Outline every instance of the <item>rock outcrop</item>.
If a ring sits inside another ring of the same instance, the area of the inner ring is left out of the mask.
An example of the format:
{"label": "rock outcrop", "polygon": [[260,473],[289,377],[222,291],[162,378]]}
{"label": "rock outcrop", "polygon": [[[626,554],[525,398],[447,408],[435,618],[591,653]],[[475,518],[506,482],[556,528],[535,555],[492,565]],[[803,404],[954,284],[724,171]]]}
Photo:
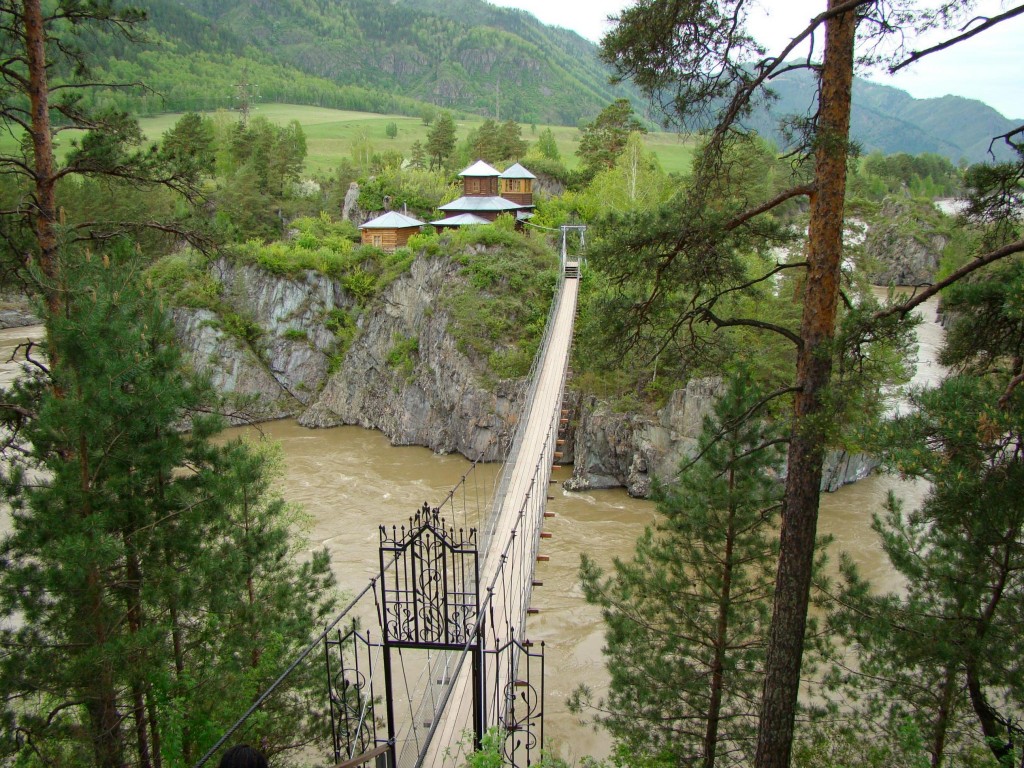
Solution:
{"label": "rock outcrop", "polygon": [[868,230],[864,245],[865,252],[869,262],[868,280],[874,285],[919,285],[933,282],[942,252],[949,240],[948,235],[938,228],[933,209],[928,216],[911,203],[891,198],[884,203],[882,210]]}
{"label": "rock outcrop", "polygon": [[[457,349],[454,338],[447,332],[448,316],[436,301],[447,283],[457,279],[458,267],[446,259],[417,259],[408,274],[388,286],[375,310],[362,316],[359,335],[347,353],[343,367],[329,379],[309,409],[299,419],[300,424],[313,427],[355,424],[383,431],[394,444],[424,445],[440,453],[457,452],[470,458],[492,460],[501,456],[514,435],[515,417],[523,390],[521,383],[500,383],[492,393],[479,384],[478,372],[468,358]],[[418,340],[405,366],[397,366],[388,358],[398,342],[408,339]]]}
{"label": "rock outcrop", "polygon": [[326,379],[331,356],[337,344],[335,334],[327,327],[333,312],[353,307],[355,303],[336,281],[314,272],[308,272],[300,279],[276,276],[249,265],[236,265],[222,259],[211,267],[223,287],[224,300],[233,308],[234,326],[209,310],[180,308],[173,311],[177,337],[198,369],[210,376],[215,388],[230,394],[249,419],[270,419],[296,415],[315,398]]}
{"label": "rock outcrop", "polygon": [[[207,374],[218,389],[231,395],[242,421],[294,417],[307,427],[353,424],[380,430],[395,444],[425,445],[438,452],[458,452],[472,458],[497,459],[514,434],[515,415],[523,388],[520,382],[500,383],[493,393],[479,384],[477,372],[447,332],[448,317],[435,302],[447,283],[457,279],[458,267],[448,259],[416,259],[409,272],[392,282],[369,310],[361,309],[339,282],[312,271],[300,279],[272,275],[253,266],[218,261],[213,268],[235,317],[244,318],[250,333],[241,335],[228,329],[232,324],[209,310],[178,308],[173,313],[178,338],[197,368]],[[335,331],[340,313],[355,325],[355,339],[342,357]],[[389,358],[399,341],[415,338],[408,365],[397,366]]]}
{"label": "rock outcrop", "polygon": [[[208,310],[178,309],[173,312],[178,337],[197,368],[209,374],[216,388],[233,396],[242,421],[296,416],[300,424],[313,428],[353,424],[382,431],[394,444],[426,446],[439,453],[457,452],[473,459],[500,459],[514,437],[518,412],[528,381],[502,381],[485,388],[477,365],[461,352],[448,330],[449,318],[439,298],[459,275],[459,265],[444,257],[415,259],[409,271],[390,284],[369,309],[360,307],[338,281],[312,271],[299,278],[274,275],[252,266],[219,261],[212,268],[223,286],[223,299],[232,307],[235,324]],[[697,379],[673,393],[668,403],[653,416],[616,412],[606,403],[570,394],[571,426],[562,460],[576,463],[569,489],[625,487],[632,496],[649,496],[654,477],[672,478],[683,459],[693,453],[703,422],[723,387],[718,379]],[[831,489],[865,472],[865,462],[836,456],[822,485]],[[339,315],[355,326],[354,340],[342,351],[337,333]]]}
{"label": "rock outcrop", "polygon": [[[654,477],[669,480],[677,474],[682,463],[694,455],[705,417],[711,413],[715,402],[724,390],[722,380],[715,378],[690,380],[685,388],[674,391],[669,402],[652,417],[631,413],[619,413],[593,398],[583,398],[576,401],[572,446],[573,476],[563,485],[569,490],[580,490],[624,487],[632,497],[649,497]],[[879,462],[864,454],[849,454],[844,451],[832,451],[827,454],[821,488],[830,492],[867,476]]]}
{"label": "rock outcrop", "polygon": [[709,414],[723,387],[719,379],[697,379],[687,383],[686,387],[675,391],[667,404],[652,417],[631,413],[618,413],[593,398],[585,398],[577,406],[577,417],[573,440],[573,477],[564,484],[569,491],[624,486],[629,494],[636,497],[649,496],[654,476],[667,480],[677,473],[681,460],[693,454],[705,415]]}

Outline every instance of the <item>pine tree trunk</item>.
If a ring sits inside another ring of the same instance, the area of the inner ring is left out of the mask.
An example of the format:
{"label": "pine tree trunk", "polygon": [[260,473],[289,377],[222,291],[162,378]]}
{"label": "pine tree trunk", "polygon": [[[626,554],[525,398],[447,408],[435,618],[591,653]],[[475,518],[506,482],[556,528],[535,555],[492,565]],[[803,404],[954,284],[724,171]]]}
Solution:
{"label": "pine tree trunk", "polygon": [[[829,382],[836,315],[838,306],[846,174],[856,14],[848,11],[826,21],[826,42],[821,83],[814,189],[811,199],[807,278],[803,296],[802,345],[798,353],[793,433],[789,449],[786,488],[780,536],[780,555],[766,662],[766,671],[755,762],[756,768],[789,768],[811,579],[824,452],[823,421],[828,418],[820,399]],[[840,0],[829,0],[830,9]]]}
{"label": "pine tree trunk", "polygon": [[[144,684],[138,675],[139,669],[144,667],[140,659],[135,657],[129,660],[133,668],[132,695],[136,735],[136,745],[139,764],[139,768],[152,768]],[[134,550],[134,544],[130,535],[125,532],[124,539],[125,546],[128,551],[127,562],[127,592],[128,604],[127,615],[129,630],[134,639],[142,629],[144,617],[141,602],[142,573],[137,554]]]}
{"label": "pine tree trunk", "polygon": [[[86,708],[89,714],[91,737],[97,768],[123,768],[125,764],[123,756],[123,744],[121,734],[121,723],[113,669],[109,660],[104,658],[98,665],[91,680],[84,682],[83,687],[86,693]],[[86,589],[88,596],[79,615],[79,621],[86,626],[90,625],[91,635],[85,644],[90,647],[102,648],[108,639],[104,622],[103,589],[97,567],[93,566],[86,577]]]}
{"label": "pine tree trunk", "polygon": [[[733,571],[733,554],[736,535],[735,510],[730,508],[726,536],[726,547],[722,562],[722,588],[718,604],[718,614],[714,639],[715,644],[709,704],[704,745],[704,768],[714,768],[716,757],[719,728],[724,687],[724,663],[728,642],[729,615],[731,602],[731,591]],[[734,487],[735,477],[731,470],[730,475],[730,491]]]}
{"label": "pine tree trunk", "polygon": [[161,743],[160,734],[157,725],[157,707],[151,691],[147,693],[146,700],[151,737],[153,768],[162,768]]}
{"label": "pine tree trunk", "polygon": [[946,673],[939,707],[933,729],[931,751],[931,768],[940,768],[943,762],[945,745],[951,713],[953,696],[956,685],[956,677],[955,672],[951,667],[946,669]]}
{"label": "pine tree trunk", "polygon": [[48,99],[49,91],[46,64],[46,33],[40,0],[24,0],[22,5],[28,75],[27,92],[30,104],[31,135],[33,150],[34,191],[36,212],[35,227],[39,248],[38,259],[43,278],[47,284],[43,286],[48,310],[59,315],[60,296],[56,283],[58,272],[57,260],[58,246],[56,231],[55,173]]}

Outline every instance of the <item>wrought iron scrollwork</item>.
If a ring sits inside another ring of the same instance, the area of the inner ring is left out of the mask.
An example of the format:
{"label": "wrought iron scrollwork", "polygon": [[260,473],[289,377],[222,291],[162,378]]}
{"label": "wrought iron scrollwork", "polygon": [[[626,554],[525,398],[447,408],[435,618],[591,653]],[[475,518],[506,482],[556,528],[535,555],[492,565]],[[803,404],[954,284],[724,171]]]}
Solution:
{"label": "wrought iron scrollwork", "polygon": [[500,698],[497,722],[506,735],[503,747],[503,752],[506,763],[515,766],[528,766],[539,759],[543,743],[544,659],[544,643],[538,652],[530,642],[521,643],[515,639],[502,646],[485,652],[487,656],[493,656],[496,664],[504,665],[508,671],[507,680]]}
{"label": "wrought iron scrollwork", "polygon": [[380,542],[384,630],[386,643],[416,647],[459,648],[468,644],[477,616],[477,554],[475,529],[465,530],[447,526],[438,509],[425,504],[405,526],[380,527]]}
{"label": "wrought iron scrollwork", "polygon": [[332,735],[335,762],[368,752],[381,743],[377,732],[378,718],[375,706],[376,702],[373,689],[372,644],[368,634],[359,633],[354,625],[344,635],[339,629],[336,638],[327,638],[325,642]]}

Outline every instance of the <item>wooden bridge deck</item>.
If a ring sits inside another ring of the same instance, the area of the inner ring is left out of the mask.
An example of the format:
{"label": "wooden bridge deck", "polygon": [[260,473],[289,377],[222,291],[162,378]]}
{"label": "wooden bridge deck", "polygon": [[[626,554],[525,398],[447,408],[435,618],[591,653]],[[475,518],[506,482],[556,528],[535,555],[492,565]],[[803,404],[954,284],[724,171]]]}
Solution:
{"label": "wooden bridge deck", "polygon": [[[564,384],[572,338],[578,293],[578,262],[566,261],[566,277],[563,281],[553,322],[537,373],[537,383],[525,425],[522,441],[510,474],[506,492],[500,503],[480,573],[481,600],[486,597],[486,588],[494,581],[502,566],[502,552],[525,507],[540,510],[527,516],[527,524],[515,532],[533,542],[538,541],[552,466]],[[455,746],[467,731],[472,731],[473,705],[471,664],[462,663],[446,708],[441,716],[421,766],[461,765]],[[517,638],[521,640],[532,585],[534,561],[516,570],[516,578],[521,582],[512,589],[495,591],[491,607],[494,615],[518,617]],[[507,683],[507,670],[500,669],[496,691],[502,691]],[[540,494],[541,504],[530,505],[531,494]],[[494,681],[494,670],[488,670],[490,679]]]}

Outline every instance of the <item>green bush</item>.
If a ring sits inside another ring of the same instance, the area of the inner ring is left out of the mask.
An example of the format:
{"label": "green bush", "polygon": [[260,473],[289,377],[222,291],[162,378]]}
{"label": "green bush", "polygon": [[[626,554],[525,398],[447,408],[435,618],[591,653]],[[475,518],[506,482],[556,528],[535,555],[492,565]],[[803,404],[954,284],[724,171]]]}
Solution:
{"label": "green bush", "polygon": [[525,375],[529,370],[544,333],[547,315],[558,279],[557,257],[542,238],[533,238],[499,226],[481,226],[469,228],[440,239],[439,243],[461,267],[462,279],[443,295],[441,303],[451,316],[449,328],[460,350],[482,367],[481,379],[487,387],[497,379]]}
{"label": "green bush", "polygon": [[342,284],[346,291],[354,297],[361,304],[366,304],[377,292],[378,282],[376,277],[360,268],[356,269],[342,277]]}
{"label": "green bush", "polygon": [[187,251],[168,255],[151,265],[147,271],[147,278],[158,291],[173,306],[215,310],[219,305],[222,287],[220,283],[208,270],[208,257],[194,251]]}
{"label": "green bush", "polygon": [[220,314],[221,325],[225,333],[245,343],[252,345],[259,341],[263,333],[262,327],[251,318],[232,311],[227,311]]}
{"label": "green bush", "polygon": [[386,361],[388,365],[399,373],[408,381],[412,380],[415,367],[418,358],[419,344],[419,337],[404,337],[397,335],[393,337],[393,345],[387,356]]}
{"label": "green bush", "polygon": [[323,321],[326,328],[334,334],[335,338],[334,350],[328,366],[336,366],[332,371],[329,367],[329,372],[332,373],[339,368],[344,356],[355,337],[357,332],[356,319],[348,311],[338,308],[334,308],[328,311]]}

